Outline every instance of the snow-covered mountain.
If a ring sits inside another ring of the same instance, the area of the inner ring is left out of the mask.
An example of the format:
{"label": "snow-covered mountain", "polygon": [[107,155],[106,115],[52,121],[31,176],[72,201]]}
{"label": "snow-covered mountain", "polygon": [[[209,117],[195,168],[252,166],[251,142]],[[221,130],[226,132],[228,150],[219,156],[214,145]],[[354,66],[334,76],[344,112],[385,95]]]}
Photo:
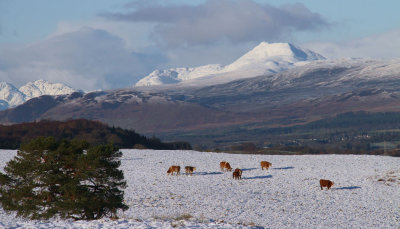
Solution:
{"label": "snow-covered mountain", "polygon": [[38,97],[44,95],[57,95],[70,94],[78,90],[76,90],[68,86],[61,83],[51,83],[47,81],[43,80],[39,80],[32,82],[30,82],[23,86],[18,89],[13,85],[9,83],[5,82],[0,82],[0,110],[2,110],[20,105],[21,104],[32,98]]}
{"label": "snow-covered mountain", "polygon": [[[363,99],[370,103],[369,108],[377,108],[383,102],[377,102],[372,105],[373,101],[370,96],[375,95],[377,100],[391,98],[395,104],[399,95],[400,81],[400,59],[386,60],[356,59],[347,58],[342,59],[314,61],[314,62],[278,73],[269,75],[264,75],[247,79],[238,80],[227,83],[191,89],[181,90],[175,90],[178,94],[173,96],[176,98],[184,98],[185,101],[191,101],[224,110],[228,109],[232,110],[249,110],[275,107],[280,107],[303,100],[311,101],[316,99],[327,98],[331,96],[347,95],[351,96],[355,95],[359,99]],[[358,107],[361,103],[351,106]],[[358,94],[364,95],[360,98]],[[359,109],[366,109],[367,106]],[[338,102],[345,102],[346,100]]]}
{"label": "snow-covered mountain", "polygon": [[228,72],[242,70],[249,70],[256,69],[261,73],[275,73],[283,71],[288,69],[293,66],[300,66],[315,60],[320,60],[325,59],[323,56],[306,49],[299,48],[289,43],[271,43],[262,42],[257,46],[231,64],[226,66],[223,71]]}
{"label": "snow-covered mountain", "polygon": [[300,48],[289,43],[273,43],[261,42],[260,44],[231,64],[224,66],[216,64],[203,66],[192,68],[175,68],[164,70],[156,70],[137,82],[135,86],[147,86],[171,84],[175,84],[179,83],[187,85],[203,86],[229,82],[234,80],[253,77],[266,74],[281,72],[296,66],[302,66],[312,61],[325,59],[324,57],[309,50]]}
{"label": "snow-covered mountain", "polygon": [[27,83],[27,84],[19,88],[19,91],[23,93],[26,97],[26,100],[43,95],[57,95],[70,94],[76,91],[76,90],[64,84],[60,83],[51,83],[47,81],[43,80],[38,80],[36,81]]}
{"label": "snow-covered mountain", "polygon": [[[400,98],[400,59],[388,60],[341,59],[337,60],[318,60],[302,66],[294,67],[283,72],[232,81],[228,83],[198,87],[179,87],[178,85],[170,87],[139,87],[97,92],[87,93],[75,93],[71,95],[52,97],[41,97],[32,99],[16,108],[0,112],[0,122],[7,123],[15,123],[46,119],[59,120],[64,120],[72,118],[83,118],[102,121],[111,125],[134,129],[143,133],[153,134],[163,132],[198,130],[216,127],[240,126],[258,122],[273,126],[290,123],[314,121],[316,117],[327,117],[341,113],[357,111],[378,112],[400,112],[399,102]],[[200,78],[184,82],[192,82]]]}
{"label": "snow-covered mountain", "polygon": [[9,83],[4,82],[0,82],[0,104],[1,102],[0,108],[1,110],[6,109],[9,107],[13,107],[18,105],[21,104],[26,101],[25,96],[22,92],[18,90],[15,86]]}
{"label": "snow-covered mountain", "polygon": [[198,67],[192,68],[184,67],[186,68],[175,68],[163,70],[156,70],[151,73],[136,83],[136,86],[150,86],[154,85],[175,84],[184,81],[215,74],[219,72],[223,69],[220,65],[216,64],[212,65],[206,65]]}

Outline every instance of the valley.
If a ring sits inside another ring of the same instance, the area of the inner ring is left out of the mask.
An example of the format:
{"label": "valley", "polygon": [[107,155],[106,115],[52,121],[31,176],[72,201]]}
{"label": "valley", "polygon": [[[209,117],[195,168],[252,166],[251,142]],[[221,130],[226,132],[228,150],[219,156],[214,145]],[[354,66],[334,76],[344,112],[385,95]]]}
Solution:
{"label": "valley", "polygon": [[327,228],[365,229],[376,228],[400,229],[400,13],[400,1],[347,1],[201,0],[33,1],[0,1],[0,228],[111,228],[171,229],[202,228],[206,229]]}

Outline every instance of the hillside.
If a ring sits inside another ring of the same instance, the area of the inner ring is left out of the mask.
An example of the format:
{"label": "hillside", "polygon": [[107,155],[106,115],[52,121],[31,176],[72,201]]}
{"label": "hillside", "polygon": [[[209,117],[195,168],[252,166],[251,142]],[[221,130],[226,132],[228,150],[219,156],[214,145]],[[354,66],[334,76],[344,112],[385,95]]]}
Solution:
{"label": "hillside", "polygon": [[53,137],[57,139],[66,139],[70,140],[74,139],[79,140],[85,140],[91,144],[114,144],[119,147],[124,148],[132,148],[136,147],[140,148],[159,149],[191,149],[190,145],[184,142],[164,143],[155,137],[149,138],[140,135],[133,131],[108,126],[97,121],[92,121],[81,119],[77,120],[71,120],[63,122],[57,121],[45,121],[26,123],[11,125],[0,125],[0,149],[15,149],[19,148],[20,144],[25,143],[39,136]]}
{"label": "hillside", "polygon": [[[128,211],[118,213],[120,220],[105,219],[90,221],[71,221],[61,220],[39,221],[26,221],[7,214],[0,209],[0,221],[5,228],[161,228],[253,228],[257,227],[276,228],[395,228],[399,226],[400,213],[398,209],[400,202],[400,172],[399,168],[400,158],[362,155],[300,155],[291,156],[269,155],[248,155],[183,151],[122,150],[121,168],[124,172],[127,183],[124,200],[129,207]],[[197,169],[191,177],[181,171],[181,176],[167,176],[166,171],[170,165],[195,166]],[[219,161],[229,161],[233,168],[243,169],[242,180],[232,180],[232,172],[220,172]],[[330,179],[336,184],[329,190],[320,190],[319,179]],[[15,155],[16,151],[0,151],[1,166]],[[272,163],[272,167],[267,171],[260,170],[260,163],[263,159]]]}
{"label": "hillside", "polygon": [[[339,60],[318,60],[277,73],[231,81],[227,83],[204,86],[167,85],[158,87],[139,87],[87,93],[76,92],[70,95],[44,96],[34,98],[19,106],[0,112],[0,123],[9,124],[49,119],[63,121],[73,118],[81,118],[100,121],[112,126],[133,129],[148,136],[160,136],[166,140],[188,140],[193,145],[207,144],[206,148],[230,146],[239,142],[250,141],[260,146],[268,146],[275,143],[264,139],[282,139],[279,135],[272,136],[273,129],[303,125],[317,121],[331,118],[344,113],[362,111],[373,114],[386,113],[400,113],[400,91],[400,60],[337,59]],[[306,137],[313,140],[325,135],[318,131],[311,131]],[[342,133],[354,136],[363,135],[362,130],[357,133],[349,129]],[[301,135],[292,135],[295,137],[283,139],[283,145],[287,145],[287,140],[292,140]],[[343,150],[352,150],[354,145],[344,147],[340,146]],[[396,122],[388,123],[386,128],[391,129],[390,125],[397,126]],[[373,130],[386,131],[387,129],[376,128]],[[373,144],[382,144],[379,142],[369,142]],[[349,125],[357,130],[358,126]],[[338,145],[344,142],[335,141]],[[362,149],[370,148],[364,145]]]}
{"label": "hillside", "polygon": [[376,113],[362,112],[349,112],[307,123],[299,124],[293,123],[284,127],[269,127],[268,123],[257,123],[247,124],[225,128],[212,128],[205,130],[162,133],[159,136],[163,139],[171,141],[176,139],[191,142],[194,148],[198,150],[206,150],[211,149],[232,152],[266,154],[375,154],[396,156],[400,156],[400,130],[400,112],[380,112]]}
{"label": "hillside", "polygon": [[70,95],[56,96],[44,96],[32,99],[20,106],[0,112],[0,122],[5,123],[12,123],[31,122],[37,120],[49,119],[62,121],[74,118],[81,118],[100,121],[109,125],[134,129],[142,133],[157,132],[162,132],[187,128],[191,129],[204,128],[204,126],[218,126],[226,124],[239,123],[243,121],[244,115],[236,114],[213,109],[198,104],[175,100],[169,96],[163,93],[144,92],[131,89],[123,89],[114,91],[98,92],[94,92],[86,94],[78,93],[74,93]]}
{"label": "hillside", "polygon": [[400,73],[400,61],[341,60],[336,61],[320,61],[280,73],[239,80],[212,86],[202,87],[143,89],[135,88],[96,92],[85,94],[81,93],[59,96],[44,96],[32,99],[20,106],[0,112],[0,122],[5,123],[13,123],[26,122],[43,119],[64,120],[71,118],[82,118],[101,121],[110,125],[128,127],[144,133],[151,134],[165,132],[207,129],[215,127],[229,127],[252,123],[263,123],[269,127],[308,122],[342,113],[356,111],[383,112],[400,112],[398,104],[400,98],[398,78]]}

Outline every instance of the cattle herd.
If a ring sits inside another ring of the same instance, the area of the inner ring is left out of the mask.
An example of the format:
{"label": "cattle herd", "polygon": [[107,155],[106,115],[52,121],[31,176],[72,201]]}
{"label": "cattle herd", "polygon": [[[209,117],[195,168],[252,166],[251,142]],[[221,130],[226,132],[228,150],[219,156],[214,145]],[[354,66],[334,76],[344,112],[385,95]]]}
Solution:
{"label": "cattle herd", "polygon": [[[175,172],[175,175],[180,175],[180,168],[182,167],[175,165],[171,165],[167,171],[167,175],[173,175]],[[328,191],[334,184],[335,183],[329,180],[321,179],[320,180],[320,187],[323,191],[323,187],[327,187]],[[221,171],[228,172],[232,171],[232,168],[229,162],[223,161],[220,162],[220,167]],[[233,179],[241,179],[242,174],[242,170],[238,168],[237,168],[233,171],[232,175]],[[262,161],[260,162],[261,168],[263,171],[264,169],[268,170],[272,165],[273,164],[267,161]],[[190,166],[185,166],[185,173],[188,175],[192,175],[195,170],[196,172],[196,167]]]}

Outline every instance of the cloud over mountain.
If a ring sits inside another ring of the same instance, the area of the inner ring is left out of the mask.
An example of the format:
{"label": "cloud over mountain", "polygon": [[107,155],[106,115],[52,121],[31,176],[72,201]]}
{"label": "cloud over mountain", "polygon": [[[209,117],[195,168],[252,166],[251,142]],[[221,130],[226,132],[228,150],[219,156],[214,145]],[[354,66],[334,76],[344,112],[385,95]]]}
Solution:
{"label": "cloud over mountain", "polygon": [[193,45],[200,45],[218,42],[222,40],[227,40],[234,43],[269,41],[275,41],[286,37],[295,31],[312,31],[321,29],[329,26],[329,24],[322,16],[317,13],[312,12],[301,3],[283,5],[278,7],[267,4],[258,3],[252,0],[239,1],[227,0],[214,1],[209,0],[199,5],[164,5],[158,4],[137,6],[135,10],[127,13],[108,13],[102,14],[103,17],[113,20],[136,22],[144,22],[155,23],[153,34],[153,38],[168,46]]}
{"label": "cloud over mountain", "polygon": [[146,54],[132,52],[125,48],[123,40],[118,37],[111,34],[106,31],[88,28],[83,28],[73,32],[66,33],[43,40],[25,47],[13,48],[4,48],[0,49],[0,81],[8,81],[13,78],[13,84],[18,85],[22,85],[29,81],[40,78],[52,81],[65,83],[75,88],[87,90],[103,89],[123,87],[134,82],[139,78],[151,71],[161,58],[160,56],[153,56]]}
{"label": "cloud over mountain", "polygon": [[[316,7],[300,3],[280,5],[278,1],[271,4],[256,0],[229,0],[171,1],[155,0],[153,1],[135,1],[110,8],[92,11],[94,18],[71,20],[67,18],[57,20],[57,29],[35,43],[23,44],[0,44],[0,81],[9,82],[18,87],[32,81],[43,79],[53,82],[60,82],[82,90],[90,90],[119,88],[134,84],[140,79],[156,69],[178,68],[183,66],[192,67],[213,64],[228,65],[262,41],[295,43],[321,54],[329,58],[351,57],[392,58],[399,57],[399,29],[363,38],[350,36],[340,42],[330,36],[326,39],[320,39],[327,31],[331,34],[336,31],[341,31],[335,18]],[[14,31],[2,23],[0,27],[0,36],[5,37]]]}
{"label": "cloud over mountain", "polygon": [[367,36],[352,40],[347,40],[339,42],[316,42],[305,45],[309,48],[325,55],[332,58],[344,57],[371,58],[381,58],[383,59],[400,58],[400,29],[395,29],[384,33]]}

